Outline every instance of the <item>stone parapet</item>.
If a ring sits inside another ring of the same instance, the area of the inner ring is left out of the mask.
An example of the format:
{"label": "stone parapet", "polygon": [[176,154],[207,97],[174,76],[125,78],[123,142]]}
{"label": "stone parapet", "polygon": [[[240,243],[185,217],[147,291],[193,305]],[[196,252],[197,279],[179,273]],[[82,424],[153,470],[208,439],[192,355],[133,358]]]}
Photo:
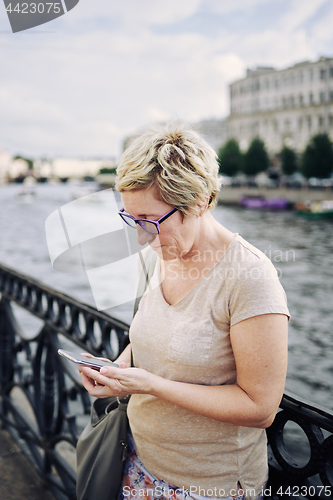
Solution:
{"label": "stone parapet", "polygon": [[308,189],[310,188],[294,189],[281,188],[275,189],[269,189],[265,187],[231,187],[227,186],[222,188],[218,196],[218,203],[220,204],[237,205],[242,196],[251,197],[280,198],[284,198],[292,204],[300,202],[313,201],[333,200],[333,191],[331,188],[319,189]]}

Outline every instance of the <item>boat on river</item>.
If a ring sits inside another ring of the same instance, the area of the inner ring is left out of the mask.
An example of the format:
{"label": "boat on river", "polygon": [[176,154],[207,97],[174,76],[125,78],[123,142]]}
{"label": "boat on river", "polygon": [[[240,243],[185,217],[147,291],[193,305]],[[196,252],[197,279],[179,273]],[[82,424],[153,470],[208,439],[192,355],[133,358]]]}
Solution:
{"label": "boat on river", "polygon": [[321,201],[305,202],[300,202],[295,204],[296,214],[304,218],[316,220],[321,219],[333,219],[333,200],[325,200]]}
{"label": "boat on river", "polygon": [[267,198],[260,196],[242,196],[239,201],[239,204],[245,208],[252,209],[280,210],[284,210],[288,208],[289,204],[288,200],[282,197],[278,198]]}

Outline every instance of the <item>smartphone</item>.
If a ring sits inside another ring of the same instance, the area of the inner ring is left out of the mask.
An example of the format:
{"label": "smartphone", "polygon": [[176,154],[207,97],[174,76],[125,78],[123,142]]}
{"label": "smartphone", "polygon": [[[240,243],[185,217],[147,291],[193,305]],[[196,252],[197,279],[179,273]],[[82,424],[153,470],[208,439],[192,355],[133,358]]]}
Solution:
{"label": "smartphone", "polygon": [[89,367],[98,371],[104,366],[109,367],[111,366],[118,367],[120,366],[116,363],[103,361],[95,358],[88,358],[80,354],[68,351],[62,349],[58,349],[58,354],[75,363],[83,365]]}

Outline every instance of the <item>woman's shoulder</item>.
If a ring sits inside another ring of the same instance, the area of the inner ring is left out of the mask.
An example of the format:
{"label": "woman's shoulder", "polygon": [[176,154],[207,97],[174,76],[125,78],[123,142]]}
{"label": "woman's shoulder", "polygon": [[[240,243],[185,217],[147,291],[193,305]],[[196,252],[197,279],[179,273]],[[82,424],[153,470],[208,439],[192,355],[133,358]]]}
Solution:
{"label": "woman's shoulder", "polygon": [[275,283],[280,286],[278,271],[277,270],[267,255],[247,241],[238,234],[236,234],[231,243],[224,257],[219,264],[220,269],[230,290],[239,287],[244,288],[249,287],[253,289],[263,287],[263,289],[267,286],[271,287]]}
{"label": "woman's shoulder", "polygon": [[270,260],[265,253],[260,250],[250,243],[237,233],[236,233],[225,255],[226,259],[225,260],[231,264],[238,265],[239,263],[252,265],[253,264],[260,264],[273,266]]}

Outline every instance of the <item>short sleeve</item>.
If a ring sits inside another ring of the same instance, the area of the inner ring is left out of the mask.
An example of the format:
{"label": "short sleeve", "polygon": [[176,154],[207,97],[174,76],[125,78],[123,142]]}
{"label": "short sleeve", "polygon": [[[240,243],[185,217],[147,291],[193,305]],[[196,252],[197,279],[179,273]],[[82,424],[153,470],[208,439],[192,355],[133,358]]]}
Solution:
{"label": "short sleeve", "polygon": [[227,278],[229,291],[228,296],[228,304],[230,319],[230,326],[249,318],[260,315],[267,314],[283,314],[290,318],[290,314],[287,305],[287,300],[285,292],[279,280],[276,269],[268,258],[264,254],[259,251],[252,252],[249,246],[241,246],[237,261],[230,267]]}

